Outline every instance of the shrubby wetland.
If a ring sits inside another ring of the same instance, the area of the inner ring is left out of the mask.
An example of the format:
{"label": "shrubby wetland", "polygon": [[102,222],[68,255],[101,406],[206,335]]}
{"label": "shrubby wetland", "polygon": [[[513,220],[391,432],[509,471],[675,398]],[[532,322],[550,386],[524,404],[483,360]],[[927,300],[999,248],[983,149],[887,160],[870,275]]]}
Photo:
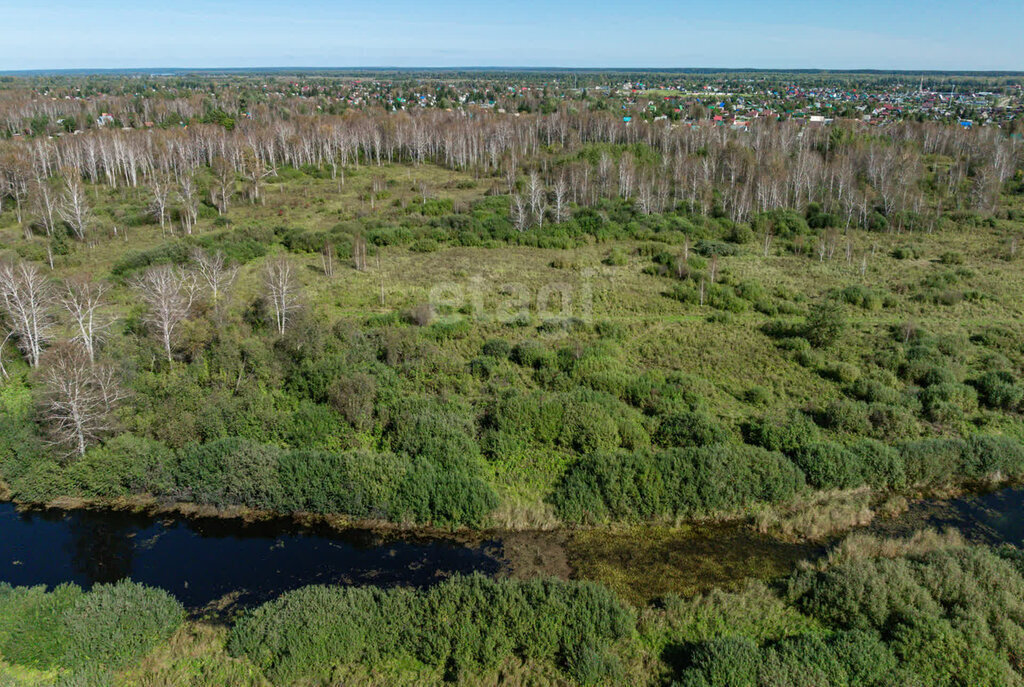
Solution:
{"label": "shrubby wetland", "polygon": [[1024,476],[1024,156],[1019,77],[830,73],[449,72],[104,74],[0,76],[0,495],[0,683],[18,685],[371,685],[1024,686],[1024,562],[1020,481]]}

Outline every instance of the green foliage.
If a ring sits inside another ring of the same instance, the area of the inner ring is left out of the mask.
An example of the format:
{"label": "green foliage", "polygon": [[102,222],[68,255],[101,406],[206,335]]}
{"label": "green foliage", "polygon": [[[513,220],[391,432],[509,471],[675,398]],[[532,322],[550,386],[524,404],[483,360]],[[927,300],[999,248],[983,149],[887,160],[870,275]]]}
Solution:
{"label": "green foliage", "polygon": [[780,503],[791,499],[804,488],[804,476],[795,465],[779,453],[741,444],[716,444],[697,448],[608,453],[598,452],[582,459],[572,465],[557,486],[551,498],[561,518],[574,522],[604,522],[610,520],[636,521],[657,518],[693,517],[736,511],[756,503]]}
{"label": "green foliage", "polygon": [[1020,408],[1024,399],[1024,386],[1020,385],[1016,379],[1011,373],[1003,371],[987,371],[976,380],[975,384],[978,394],[978,400],[987,407],[991,408],[1011,411]]}
{"label": "green foliage", "polygon": [[804,326],[803,335],[813,346],[819,348],[831,346],[838,341],[846,330],[847,326],[846,316],[839,304],[830,300],[814,304],[807,318]]}
{"label": "green foliage", "polygon": [[190,445],[179,451],[172,467],[172,474],[178,489],[195,501],[219,506],[238,505],[260,508],[279,501],[278,490],[277,466],[281,451],[277,447],[239,438],[227,438],[199,445]]}
{"label": "green foliage", "polygon": [[97,585],[87,594],[74,585],[61,585],[48,593],[44,587],[14,588],[0,583],[0,652],[7,661],[35,668],[118,669],[140,659],[153,648],[168,640],[184,620],[184,608],[166,592],[125,581],[110,585]]}
{"label": "green foliage", "polygon": [[81,589],[73,585],[60,585],[48,593],[45,586],[33,587],[13,587],[0,583],[0,655],[12,663],[43,669],[59,666],[68,650],[70,641],[66,630],[64,613],[75,606],[82,595]]}
{"label": "green foliage", "polygon": [[190,257],[188,245],[182,241],[176,241],[161,244],[151,249],[131,251],[116,261],[110,270],[112,275],[124,279],[151,266],[170,263],[179,264],[187,262]]}
{"label": "green foliage", "polygon": [[795,453],[794,462],[805,473],[809,485],[821,489],[846,489],[861,486],[864,482],[864,470],[856,455],[848,451],[841,445],[829,441],[805,446]]}
{"label": "green foliage", "polygon": [[1024,580],[1011,564],[981,547],[953,547],[900,558],[851,558],[820,572],[798,572],[790,582],[790,596],[803,611],[836,628],[881,633],[904,669],[926,684],[1020,685],[1024,679],[1009,662],[1024,640]]}
{"label": "green foliage", "polygon": [[691,667],[684,676],[681,684],[687,687],[756,687],[760,660],[760,653],[756,644],[747,638],[739,637],[727,637],[701,642],[693,648],[690,660]]}
{"label": "green foliage", "polygon": [[234,625],[229,646],[233,654],[246,656],[278,684],[327,680],[335,667],[350,663],[376,664],[406,657],[443,671],[449,679],[494,669],[509,656],[559,663],[580,677],[602,679],[616,672],[618,666],[601,654],[589,655],[594,649],[631,634],[635,621],[632,612],[607,590],[594,584],[537,579],[526,581],[495,581],[479,576],[452,578],[426,591],[398,589],[307,587],[287,594],[254,610]]}
{"label": "green foliage", "polygon": [[706,446],[712,444],[721,443],[729,440],[729,433],[713,418],[703,411],[686,411],[665,416],[661,421],[653,439],[659,446],[672,447]]}
{"label": "green foliage", "polygon": [[866,310],[875,311],[879,310],[883,307],[884,301],[884,295],[868,287],[860,285],[854,285],[844,288],[838,295],[843,302],[860,307]]}
{"label": "green foliage", "polygon": [[100,584],[81,597],[74,607],[65,612],[65,624],[68,640],[67,663],[73,666],[99,665],[108,668],[117,669],[141,658],[152,648],[168,640],[184,619],[184,610],[179,602],[162,590],[150,588],[128,581],[112,584]]}
{"label": "green foliage", "polygon": [[744,427],[744,433],[748,442],[771,451],[778,451],[788,455],[794,454],[804,447],[820,441],[821,432],[808,416],[799,412],[793,412],[783,417],[766,416],[752,420]]}

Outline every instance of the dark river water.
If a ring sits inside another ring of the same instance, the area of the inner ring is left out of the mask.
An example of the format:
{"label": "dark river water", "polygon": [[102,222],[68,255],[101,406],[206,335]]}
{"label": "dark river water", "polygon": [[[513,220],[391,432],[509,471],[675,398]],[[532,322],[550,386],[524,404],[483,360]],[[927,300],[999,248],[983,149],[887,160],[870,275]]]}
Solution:
{"label": "dark river water", "polygon": [[1009,544],[1024,548],[1024,487],[1015,487],[944,501],[924,501],[912,504],[907,512],[894,518],[877,520],[869,527],[870,531],[883,536],[901,536],[918,529],[929,527],[937,529],[956,528],[970,541],[990,545]]}
{"label": "dark river water", "polygon": [[258,602],[307,584],[357,584],[426,586],[454,573],[496,574],[501,567],[493,541],[472,546],[445,538],[387,537],[365,530],[338,531],[297,526],[289,520],[247,523],[237,520],[165,518],[114,511],[17,510],[11,503],[0,503],[0,580],[15,585],[53,585],[70,581],[84,587],[126,578],[165,589],[193,609],[234,594],[243,603]]}
{"label": "dark river water", "polygon": [[[367,530],[337,530],[299,526],[288,520],[247,523],[237,520],[172,518],[111,511],[18,510],[11,503],[0,503],[0,581],[16,585],[54,585],[69,581],[84,586],[127,578],[170,591],[188,607],[251,605],[307,584],[355,584],[428,586],[455,573],[480,572],[489,576],[515,574],[515,569],[529,569],[531,574],[584,575],[612,560],[634,570],[638,566],[671,583],[666,589],[653,587],[648,594],[637,592],[638,599],[649,598],[657,592],[694,587],[684,576],[707,582],[763,571],[763,577],[786,573],[800,557],[818,554],[821,548],[796,546],[730,529],[732,540],[723,548],[722,528],[706,530],[662,542],[639,537],[612,543],[612,549],[582,559],[563,535],[547,533],[517,533],[502,539],[468,542],[456,538],[385,535]],[[917,503],[897,518],[878,520],[867,529],[883,536],[899,536],[924,527],[956,527],[971,540],[982,543],[1024,545],[1024,487],[946,501]]]}

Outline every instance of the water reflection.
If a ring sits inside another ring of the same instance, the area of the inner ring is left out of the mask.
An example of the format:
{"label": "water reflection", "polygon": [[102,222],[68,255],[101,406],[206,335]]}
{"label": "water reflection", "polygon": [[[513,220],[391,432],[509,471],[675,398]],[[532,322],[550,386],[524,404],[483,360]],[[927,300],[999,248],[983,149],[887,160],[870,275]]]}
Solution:
{"label": "water reflection", "polygon": [[930,527],[937,529],[956,528],[970,541],[988,545],[1011,544],[1019,547],[1024,546],[1024,488],[1012,488],[942,501],[924,501],[911,504],[907,512],[894,518],[876,520],[870,528],[873,533],[882,536],[904,536],[916,530]]}
{"label": "water reflection", "polygon": [[87,587],[99,582],[112,582],[126,577],[170,591],[190,607],[199,607],[230,595],[251,604],[307,584],[358,584],[427,586],[456,573],[497,574],[502,565],[496,553],[501,551],[496,542],[482,542],[471,546],[446,538],[389,538],[373,532],[356,530],[340,533],[325,529],[308,528],[282,521],[251,524],[222,520],[166,520],[115,512],[71,511],[34,511],[18,513],[11,504],[0,504],[0,580],[19,585],[74,583]]}
{"label": "water reflection", "polygon": [[[605,581],[628,597],[641,602],[672,592],[692,592],[733,583],[749,577],[771,578],[787,574],[800,559],[815,557],[822,549],[813,545],[794,545],[755,535],[742,526],[696,526],[683,531],[646,528],[639,532],[511,533],[498,540],[468,543],[451,538],[383,535],[369,530],[338,531],[302,526],[283,520],[254,523],[214,519],[169,519],[107,511],[17,511],[12,504],[0,503],[0,580],[16,585],[54,585],[70,581],[85,587],[126,577],[168,590],[194,609],[229,597],[239,604],[257,603],[294,588],[310,584],[356,584],[428,586],[455,573],[480,572],[489,575],[583,577]],[[903,536],[923,527],[956,527],[972,541],[989,544],[1009,543],[1024,547],[1024,489],[1011,489],[949,501],[917,503],[897,518],[876,520],[868,529],[881,536]]]}
{"label": "water reflection", "polygon": [[67,522],[68,532],[70,539],[66,546],[69,551],[73,568],[81,577],[95,583],[109,583],[131,576],[137,531],[135,527],[118,519],[106,520],[78,518],[71,517]]}

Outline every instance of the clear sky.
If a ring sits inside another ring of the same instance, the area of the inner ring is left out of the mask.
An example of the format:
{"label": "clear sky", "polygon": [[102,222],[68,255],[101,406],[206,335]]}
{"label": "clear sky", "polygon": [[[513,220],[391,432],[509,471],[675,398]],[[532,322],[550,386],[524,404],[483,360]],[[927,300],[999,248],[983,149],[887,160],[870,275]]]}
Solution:
{"label": "clear sky", "polygon": [[78,68],[176,67],[525,66],[606,67],[709,67],[1024,70],[1024,0],[700,0],[569,0],[544,2],[540,0],[393,0],[386,2],[251,0],[148,2],[144,0],[0,0],[0,70]]}

